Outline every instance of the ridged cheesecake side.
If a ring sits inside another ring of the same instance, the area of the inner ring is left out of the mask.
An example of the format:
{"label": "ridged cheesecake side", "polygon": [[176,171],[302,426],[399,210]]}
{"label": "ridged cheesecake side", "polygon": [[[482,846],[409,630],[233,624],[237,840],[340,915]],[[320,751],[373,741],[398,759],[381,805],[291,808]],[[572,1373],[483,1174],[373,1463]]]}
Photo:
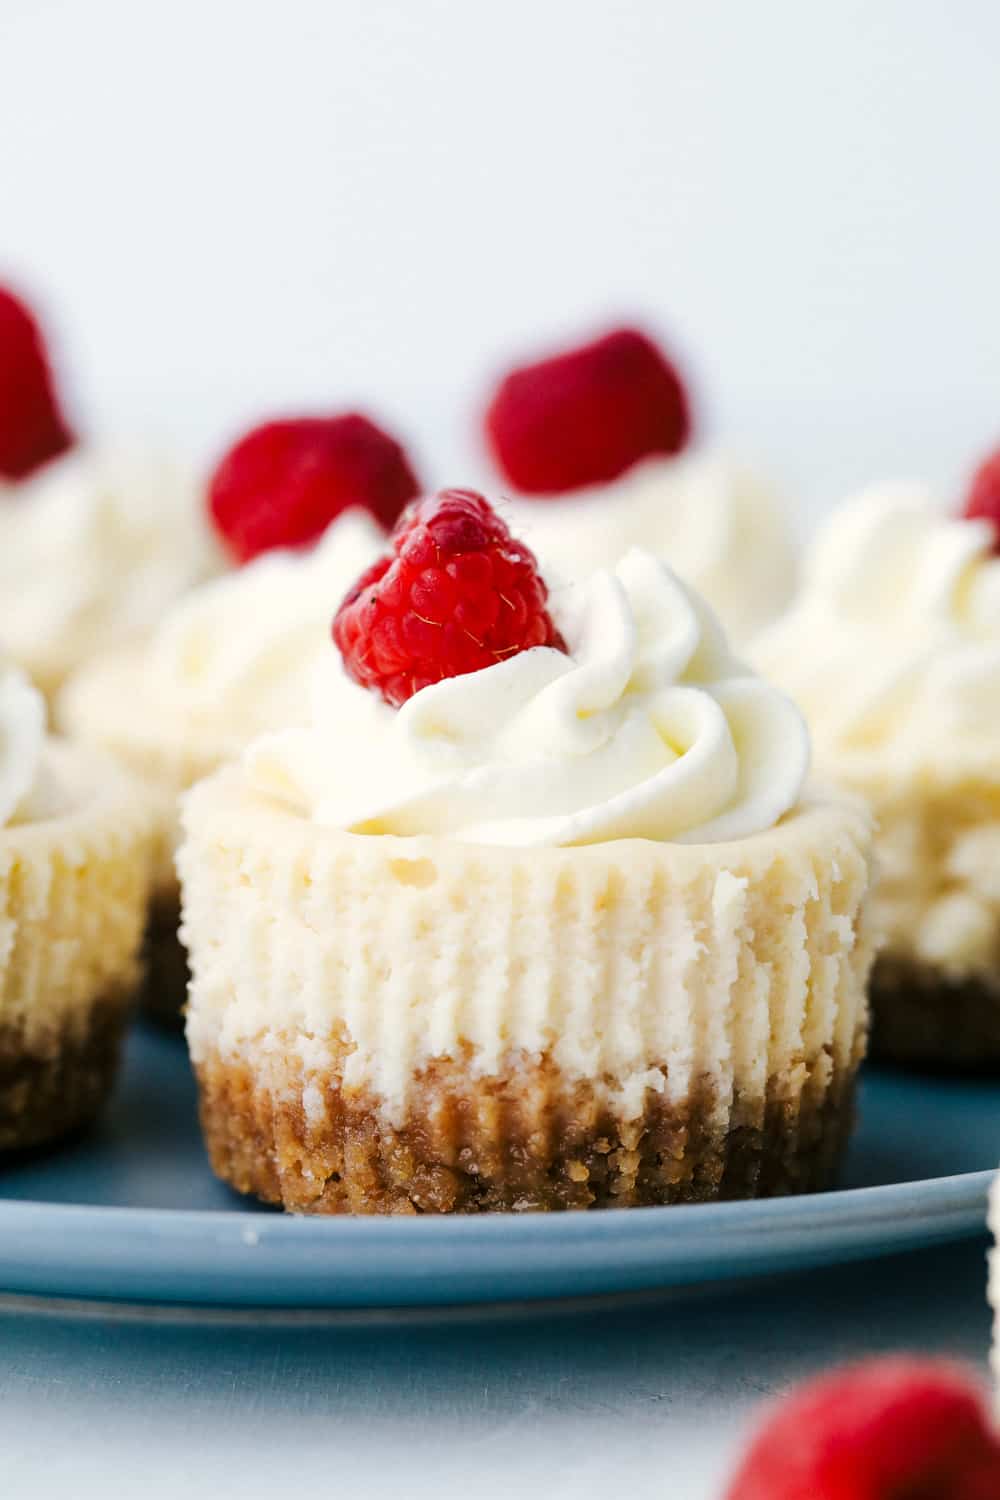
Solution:
{"label": "ridged cheesecake side", "polygon": [[57,1136],[88,1119],[105,1099],[116,1067],[120,1037],[140,978],[139,952],[149,892],[152,832],[148,801],[133,780],[105,757],[71,746],[50,744],[45,757],[66,801],[66,810],[46,819],[10,825],[0,831],[0,1150],[31,1145]]}
{"label": "ridged cheesecake side", "polygon": [[242,738],[193,731],[190,725],[175,722],[155,701],[146,705],[143,700],[148,670],[143,646],[132,646],[99,658],[73,676],[58,697],[54,714],[59,727],[76,740],[108,752],[142,781],[154,816],[153,879],[145,936],[143,1008],[163,1023],[179,1028],[188,979],[186,956],[179,939],[180,893],[173,860],[180,835],[178,800],[183,792],[240,751]]}
{"label": "ridged cheesecake side", "polygon": [[738,1196],[818,1187],[828,1180],[849,1124],[852,1086],[867,1032],[865,990],[872,949],[864,905],[871,877],[869,817],[856,803],[820,794],[769,832],[732,844],[690,846],[627,840],[571,849],[512,849],[429,838],[366,837],[326,830],[247,793],[239,769],[229,768],[198,786],[186,799],[180,864],[184,893],[184,934],[193,962],[187,1034],[201,1087],[203,1123],[216,1170],[238,1187],[307,1212],[390,1212],[562,1207]]}
{"label": "ridged cheesecake side", "polygon": [[197,733],[158,710],[157,702],[144,703],[149,670],[143,646],[132,646],[100,658],[73,676],[60,695],[56,707],[57,726],[74,740],[111,754],[149,787],[156,800],[160,840],[156,869],[157,891],[176,895],[173,855],[180,831],[176,802],[181,793],[241,751],[243,738]]}

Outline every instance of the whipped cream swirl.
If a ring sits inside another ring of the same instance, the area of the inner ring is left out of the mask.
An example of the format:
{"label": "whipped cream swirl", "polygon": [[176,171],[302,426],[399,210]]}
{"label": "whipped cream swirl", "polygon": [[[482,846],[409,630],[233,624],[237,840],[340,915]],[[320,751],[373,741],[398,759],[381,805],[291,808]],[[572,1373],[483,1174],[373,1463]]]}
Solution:
{"label": "whipped cream swirl", "polygon": [[0,642],[14,658],[41,677],[63,675],[89,654],[150,630],[177,596],[222,565],[205,522],[199,488],[185,471],[164,459],[138,452],[99,449],[73,453],[0,496]]}
{"label": "whipped cream swirl", "polygon": [[21,672],[0,660],[0,827],[31,814],[40,789],[45,733],[46,708],[41,695]]}
{"label": "whipped cream swirl", "polygon": [[820,753],[863,763],[891,758],[900,769],[928,762],[939,768],[977,754],[994,758],[1000,733],[1000,560],[994,555],[995,533],[990,523],[944,517],[920,486],[900,483],[870,488],[840,508],[825,527],[808,558],[801,597],[794,608],[755,642],[755,662],[796,697],[807,713]]}
{"label": "whipped cream swirl", "polygon": [[339,603],[356,579],[384,551],[385,535],[366,510],[352,509],[333,521],[315,547],[307,551],[279,550],[263,555],[236,572],[194,590],[170,611],[152,641],[149,662],[149,683],[160,705],[185,721],[230,728],[240,741],[277,726],[305,722],[309,717],[310,687],[317,663],[329,648],[331,621]]}
{"label": "whipped cream swirl", "polygon": [[540,646],[476,673],[449,679],[421,690],[398,711],[347,681],[335,656],[327,659],[317,683],[314,728],[267,737],[246,752],[250,784],[325,824],[364,834],[437,835],[469,842],[518,846],[567,846],[630,838],[694,843],[737,839],[768,829],[797,803],[807,771],[810,750],[805,726],[793,703],[731,657],[721,628],[708,607],[653,555],[633,549],[617,565],[551,602],[570,654]]}
{"label": "whipped cream swirl", "polygon": [[613,563],[632,547],[642,547],[661,557],[688,583],[707,599],[732,637],[740,642],[773,618],[789,603],[796,582],[796,555],[790,528],[774,493],[748,468],[719,453],[677,458],[653,458],[637,464],[618,480],[568,496],[509,500],[505,508],[511,525],[539,557],[545,578],[553,585],[580,581]]}

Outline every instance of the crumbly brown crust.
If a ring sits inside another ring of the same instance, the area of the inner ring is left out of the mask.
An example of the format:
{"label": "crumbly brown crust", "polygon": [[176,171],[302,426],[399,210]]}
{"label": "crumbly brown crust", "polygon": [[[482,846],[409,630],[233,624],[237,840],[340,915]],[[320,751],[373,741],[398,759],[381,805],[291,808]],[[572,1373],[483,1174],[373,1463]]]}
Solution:
{"label": "crumbly brown crust", "polygon": [[623,1121],[590,1082],[567,1082],[550,1061],[517,1061],[503,1077],[476,1078],[465,1063],[436,1059],[415,1083],[407,1123],[394,1129],[384,1121],[373,1097],[341,1088],[337,1057],[323,1076],[307,1075],[288,1050],[279,1059],[270,1056],[262,1068],[216,1055],[198,1065],[202,1127],[214,1172],[236,1189],[298,1212],[320,1214],[391,1214],[578,1209],[774,1196],[828,1187],[852,1125],[853,1076],[837,1075],[824,1088],[810,1089],[815,1072],[805,1068],[806,1085],[773,1078],[765,1098],[720,1100],[710,1081],[679,1105],[650,1090],[642,1118]]}
{"label": "crumbly brown crust", "polygon": [[102,1107],[112,1088],[130,1006],[125,996],[98,1001],[84,1016],[77,1016],[28,1049],[21,1028],[11,1025],[0,1027],[0,1151],[20,1149],[49,1143],[90,1122]]}
{"label": "crumbly brown crust", "polygon": [[144,970],[144,980],[139,998],[142,1011],[158,1023],[173,1030],[181,1030],[189,976],[187,954],[179,938],[180,910],[179,892],[159,895],[151,905],[143,942],[142,959]]}
{"label": "crumbly brown crust", "polygon": [[877,958],[870,983],[871,1019],[870,1054],[877,1060],[936,1068],[993,1073],[1000,1072],[1000,975],[954,978],[920,960],[888,954]]}

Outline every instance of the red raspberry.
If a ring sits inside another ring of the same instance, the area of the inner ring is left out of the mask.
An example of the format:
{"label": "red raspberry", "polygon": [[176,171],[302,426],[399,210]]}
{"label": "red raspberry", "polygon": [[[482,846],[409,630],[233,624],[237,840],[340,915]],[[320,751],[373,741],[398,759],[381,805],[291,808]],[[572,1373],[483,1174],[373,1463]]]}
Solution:
{"label": "red raspberry", "polygon": [[969,490],[963,515],[970,519],[986,519],[993,523],[997,531],[996,550],[1000,552],[1000,447],[998,447],[984,461],[976,471]]}
{"label": "red raspberry", "polygon": [[548,593],[532,553],[514,537],[483,496],[468,490],[452,489],[414,504],[401,518],[391,538],[389,552],[363,575],[341,604],[333,623],[333,634],[349,676],[361,685],[378,691],[395,708],[425,686],[487,667],[534,646],[565,647],[546,609]]}
{"label": "red raspberry", "polygon": [[351,506],[362,506],[389,529],[405,506],[421,489],[402,447],[362,414],[352,413],[329,418],[280,419],[257,426],[238,441],[223,458],[210,481],[209,504],[214,523],[236,560],[242,563],[272,548],[305,546],[316,541],[334,518]]}
{"label": "red raspberry", "polygon": [[757,1437],[727,1494],[727,1500],[903,1500],[986,1500],[1000,1496],[1000,1443],[989,1429],[977,1389],[959,1368],[938,1361],[899,1357],[868,1361],[812,1382],[780,1406]]}
{"label": "red raspberry", "polygon": [[67,450],[73,444],[73,437],[59,409],[47,356],[39,327],[29,309],[6,288],[0,287],[0,475],[10,479],[21,479],[46,462]]}
{"label": "red raspberry", "polygon": [[525,493],[554,494],[614,479],[640,459],[656,453],[674,454],[684,447],[690,432],[689,402],[679,375],[655,344],[640,332],[625,327],[571,351],[510,372],[499,385],[485,416],[486,433],[497,463],[513,485]]}

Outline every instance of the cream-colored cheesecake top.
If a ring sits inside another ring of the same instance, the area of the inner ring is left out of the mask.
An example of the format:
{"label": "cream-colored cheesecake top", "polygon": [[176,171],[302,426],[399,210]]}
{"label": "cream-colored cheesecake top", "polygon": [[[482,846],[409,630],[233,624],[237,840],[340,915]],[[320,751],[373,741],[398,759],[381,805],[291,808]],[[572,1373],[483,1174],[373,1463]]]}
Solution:
{"label": "cream-colored cheesecake top", "polygon": [[800,599],[788,614],[754,642],[754,661],[798,700],[809,720],[819,764],[840,774],[897,784],[899,779],[925,774],[941,781],[980,771],[996,782],[1000,733],[1000,559],[994,553],[995,533],[988,522],[945,518],[918,487],[897,483],[867,490],[836,511],[807,557]]}
{"label": "cream-colored cheesecake top", "polygon": [[375,695],[347,683],[332,648],[316,685],[314,725],[260,740],[247,752],[246,773],[254,790],[287,803],[320,824],[361,834],[436,835],[469,843],[560,847],[627,839],[704,843],[743,838],[773,827],[798,801],[808,769],[809,741],[801,716],[789,699],[736,660],[712,611],[652,554],[634,548],[616,567],[553,599],[553,612],[569,650],[535,647],[482,670],[427,686],[396,711]]}
{"label": "cream-colored cheesecake top", "polygon": [[257,734],[310,720],[310,687],[318,662],[330,649],[330,621],[345,592],[382,549],[385,536],[366,512],[353,509],[334,521],[315,548],[305,551],[275,551],[194,590],[167,612],[151,640],[105,655],[76,674],[62,694],[57,709],[60,724],[70,734],[114,751],[143,773],[185,785],[243,749]]}
{"label": "cream-colored cheesecake top", "polygon": [[307,551],[279,550],[264,554],[235,573],[206,584],[183,599],[165,617],[151,643],[145,671],[161,712],[166,711],[174,721],[224,728],[231,738],[245,740],[264,730],[308,720],[309,686],[316,664],[328,647],[332,617],[351,584],[380,555],[386,536],[367,511],[355,507],[333,521],[315,547]]}
{"label": "cream-colored cheesecake top", "polygon": [[96,652],[148,632],[177,597],[219,568],[221,562],[205,521],[199,488],[179,465],[138,450],[103,448],[71,453],[0,500],[0,645],[32,672],[58,659],[66,669]]}
{"label": "cream-colored cheesecake top", "polygon": [[533,549],[552,588],[585,579],[633,547],[644,548],[667,560],[676,572],[706,599],[735,639],[741,642],[772,619],[788,604],[794,590],[797,564],[792,535],[778,499],[752,469],[720,452],[645,460],[614,481],[567,496],[506,500],[503,510],[514,532]]}

